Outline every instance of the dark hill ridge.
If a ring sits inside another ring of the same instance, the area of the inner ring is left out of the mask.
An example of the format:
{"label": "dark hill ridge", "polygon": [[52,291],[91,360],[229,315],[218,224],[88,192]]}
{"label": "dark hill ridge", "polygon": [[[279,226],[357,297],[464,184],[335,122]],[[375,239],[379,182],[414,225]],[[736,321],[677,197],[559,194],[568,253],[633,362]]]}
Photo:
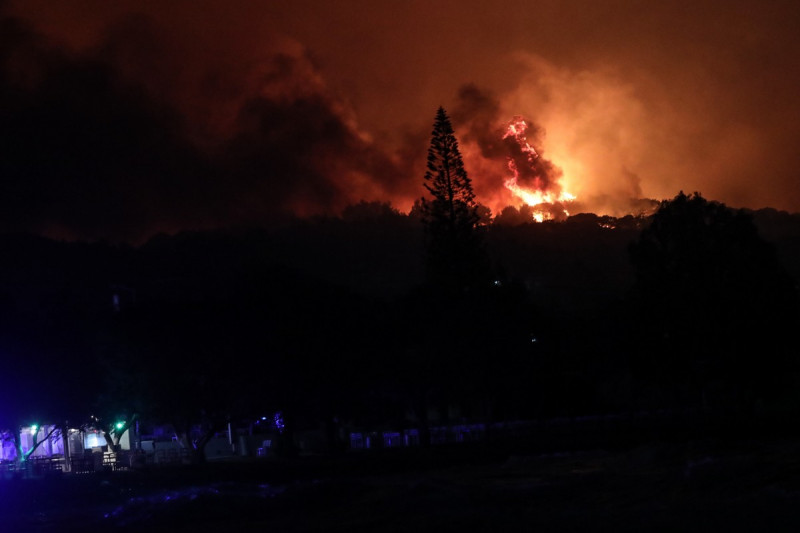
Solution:
{"label": "dark hill ridge", "polygon": [[[103,369],[122,358],[135,368],[146,369],[149,358],[171,361],[154,367],[180,376],[198,359],[213,362],[213,379],[228,376],[231,387],[244,386],[256,374],[273,393],[260,399],[266,407],[288,394],[299,409],[308,402],[324,405],[336,397],[351,406],[370,394],[379,420],[383,403],[391,404],[399,421],[407,408],[392,404],[404,395],[415,371],[407,360],[426,365],[424,337],[418,337],[421,313],[431,307],[419,291],[424,279],[423,234],[419,220],[386,209],[344,217],[296,220],[268,230],[220,230],[160,235],[137,247],[104,243],[62,242],[26,235],[0,235],[0,350],[12,371],[4,374],[1,418],[22,407],[45,416],[85,416],[95,403]],[[635,391],[625,356],[640,353],[629,342],[627,297],[635,279],[628,250],[649,220],[578,214],[562,222],[486,226],[486,243],[505,293],[477,308],[486,335],[492,336],[494,354],[523,362],[532,378],[521,387],[535,386],[541,413],[598,412],[620,408]],[[762,209],[753,213],[754,220],[796,282],[800,277],[800,215]],[[90,383],[93,387],[75,387],[74,383]]]}
{"label": "dark hill ridge", "polygon": [[[80,292],[83,305],[110,303],[112,287],[122,287],[127,296],[140,300],[185,297],[190,299],[211,294],[224,299],[249,292],[267,276],[299,276],[342,287],[368,297],[389,298],[400,296],[424,280],[422,227],[416,219],[400,214],[386,213],[374,218],[323,218],[298,220],[270,230],[214,230],[155,236],[140,247],[102,243],[62,242],[29,235],[0,235],[0,251],[5,259],[0,265],[0,308],[31,311],[58,293],[67,298],[69,293]],[[486,227],[487,246],[498,270],[508,278],[523,281],[535,297],[582,306],[623,296],[632,283],[633,272],[626,249],[649,219],[604,217],[579,213],[562,222],[533,223],[515,226],[493,225]],[[776,248],[779,259],[795,280],[800,279],[800,215],[767,209],[751,212],[762,236]]]}

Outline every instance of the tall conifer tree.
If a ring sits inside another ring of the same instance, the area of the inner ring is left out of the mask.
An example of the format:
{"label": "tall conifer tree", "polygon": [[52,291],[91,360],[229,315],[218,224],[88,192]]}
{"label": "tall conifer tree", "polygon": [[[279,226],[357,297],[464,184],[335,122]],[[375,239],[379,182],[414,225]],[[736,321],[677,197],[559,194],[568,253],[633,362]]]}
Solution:
{"label": "tall conifer tree", "polygon": [[443,287],[462,289],[483,281],[486,263],[477,229],[479,218],[473,188],[464,166],[452,125],[444,109],[440,107],[437,111],[427,158],[427,170],[424,176],[424,186],[433,198],[422,198],[423,220],[427,228],[428,248],[428,270],[431,281]]}

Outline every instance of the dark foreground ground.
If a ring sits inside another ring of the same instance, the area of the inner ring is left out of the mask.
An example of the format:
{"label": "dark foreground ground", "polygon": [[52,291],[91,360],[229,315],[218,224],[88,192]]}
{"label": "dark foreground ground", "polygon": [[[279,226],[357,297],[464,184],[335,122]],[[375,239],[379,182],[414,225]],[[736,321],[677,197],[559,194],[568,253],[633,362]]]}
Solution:
{"label": "dark foreground ground", "polygon": [[681,531],[800,531],[800,438],[725,441],[703,440],[650,442],[625,449],[537,453],[526,454],[523,449],[492,448],[482,443],[429,450],[392,450],[290,460],[230,463],[139,472],[60,476],[55,478],[0,481],[0,531],[185,531],[344,531]]}

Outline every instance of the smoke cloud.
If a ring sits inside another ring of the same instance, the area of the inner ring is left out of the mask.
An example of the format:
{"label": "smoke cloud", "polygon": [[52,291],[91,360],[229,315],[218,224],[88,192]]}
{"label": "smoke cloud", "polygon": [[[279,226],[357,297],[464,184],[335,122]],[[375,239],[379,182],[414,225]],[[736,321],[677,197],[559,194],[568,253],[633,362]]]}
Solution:
{"label": "smoke cloud", "polygon": [[405,163],[375,143],[359,128],[353,110],[327,86],[310,56],[301,50],[279,45],[244,70],[225,73],[209,62],[207,70],[188,71],[178,68],[183,56],[164,40],[167,32],[147,16],[131,16],[115,22],[98,44],[79,52],[58,47],[21,19],[7,16],[2,21],[4,41],[0,58],[0,142],[7,149],[0,163],[0,229],[27,230],[65,238],[105,238],[139,240],[156,231],[266,223],[279,216],[336,213],[350,203],[402,195]]}
{"label": "smoke cloud", "polygon": [[[503,115],[500,102],[495,96],[473,84],[467,84],[460,88],[452,117],[455,125],[461,135],[464,153],[470,168],[478,169],[471,174],[480,200],[498,214],[506,205],[520,205],[521,200],[512,196],[505,187],[505,183],[511,176],[510,165],[516,170],[517,183],[521,186],[533,190],[552,193],[556,196],[560,193],[562,172],[554,163],[545,157],[543,145],[546,134],[544,128],[533,121],[519,116],[511,117]],[[525,129],[520,138],[508,134],[508,128],[513,121]],[[535,155],[523,150],[526,144],[534,149]]]}
{"label": "smoke cloud", "polygon": [[154,232],[242,224],[265,224],[284,214],[334,213],[359,200],[389,201],[404,211],[422,194],[425,153],[436,108],[441,104],[451,113],[479,201],[497,211],[518,203],[504,187],[509,148],[498,129],[519,114],[531,124],[526,138],[542,157],[520,181],[558,184],[578,197],[582,210],[618,215],[642,209],[641,198],[670,198],[682,189],[736,206],[800,210],[798,175],[800,134],[798,84],[800,6],[795,2],[774,1],[765,7],[741,0],[698,0],[656,5],[613,1],[600,4],[563,0],[480,2],[380,3],[355,0],[339,3],[299,0],[290,3],[202,0],[161,2],[84,0],[56,3],[45,0],[13,0],[0,4],[0,140],[5,151],[0,161],[0,229],[26,229],[64,237],[141,239]]}

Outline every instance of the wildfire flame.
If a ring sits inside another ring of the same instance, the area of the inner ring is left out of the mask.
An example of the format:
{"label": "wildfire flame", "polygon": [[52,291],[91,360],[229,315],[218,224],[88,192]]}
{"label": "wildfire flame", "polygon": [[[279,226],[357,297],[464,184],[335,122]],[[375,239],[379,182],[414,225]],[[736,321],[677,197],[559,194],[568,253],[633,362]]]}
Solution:
{"label": "wildfire flame", "polygon": [[[520,185],[520,177],[521,171],[518,165],[518,158],[508,157],[508,168],[512,174],[504,183],[505,187],[526,204],[532,207],[547,205],[548,209],[542,209],[534,210],[533,217],[538,223],[554,218],[551,207],[555,204],[561,204],[573,201],[577,198],[565,190],[559,183],[555,183],[545,178],[538,169],[540,156],[527,140],[526,133],[529,126],[522,116],[516,116],[510,121],[502,138],[506,141],[515,143],[523,156],[522,162],[527,164],[526,174],[530,175],[533,179],[527,179],[532,183],[532,187]],[[569,216],[568,211],[560,206],[565,216]]]}

